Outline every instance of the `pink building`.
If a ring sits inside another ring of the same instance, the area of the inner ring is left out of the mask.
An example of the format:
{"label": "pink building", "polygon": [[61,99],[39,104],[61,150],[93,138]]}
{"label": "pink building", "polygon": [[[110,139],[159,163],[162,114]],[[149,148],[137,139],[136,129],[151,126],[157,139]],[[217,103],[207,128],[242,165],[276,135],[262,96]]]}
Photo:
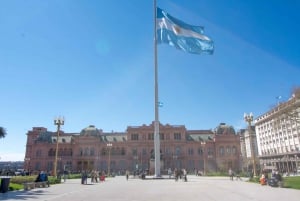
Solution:
{"label": "pink building", "polygon": [[[104,132],[92,125],[84,129],[79,133],[69,133],[59,132],[59,137],[57,138],[57,132],[52,132],[42,127],[35,127],[27,133],[27,137],[26,152],[24,164],[26,170],[35,171],[43,170],[52,172],[54,165],[57,140],[58,138],[58,144],[57,171],[61,172],[65,170],[73,171],[92,170],[106,171],[110,170],[111,173],[123,173],[127,169],[131,171],[140,170],[148,170],[153,173],[154,171],[154,123],[149,125],[135,126],[128,126],[125,132]],[[241,159],[240,156],[240,139],[233,127],[222,123],[213,130],[187,130],[185,126],[181,125],[164,125],[160,124],[161,164],[161,170],[163,175],[168,168],[184,168],[191,172],[197,170],[205,173],[209,172],[222,171],[226,172],[230,168],[234,170],[240,170]]]}

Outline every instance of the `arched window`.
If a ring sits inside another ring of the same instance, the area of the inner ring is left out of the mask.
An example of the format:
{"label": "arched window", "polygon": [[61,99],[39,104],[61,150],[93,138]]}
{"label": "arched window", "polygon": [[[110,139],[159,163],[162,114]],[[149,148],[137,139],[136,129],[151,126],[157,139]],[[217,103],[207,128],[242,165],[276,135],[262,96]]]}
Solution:
{"label": "arched window", "polygon": [[104,148],[102,148],[101,153],[102,156],[105,156],[106,154],[106,149]]}
{"label": "arched window", "polygon": [[48,152],[48,156],[54,156],[55,154],[54,150],[51,148]]}
{"label": "arched window", "polygon": [[219,149],[219,154],[220,156],[224,156],[225,152],[224,147],[222,145]]}
{"label": "arched window", "polygon": [[42,151],[40,149],[36,151],[36,157],[38,157],[42,156]]}
{"label": "arched window", "polygon": [[86,157],[89,153],[89,148],[85,148],[84,150],[84,154]]}
{"label": "arched window", "polygon": [[211,156],[215,153],[214,152],[213,148],[209,147],[208,150],[207,154],[209,155],[207,156]]}
{"label": "arched window", "polygon": [[121,155],[126,155],[126,153],[125,148],[122,148],[121,151]]}
{"label": "arched window", "polygon": [[232,154],[235,155],[237,154],[237,149],[234,145],[232,148]]}
{"label": "arched window", "polygon": [[226,148],[226,154],[229,155],[231,154],[231,149],[228,145]]}
{"label": "arched window", "polygon": [[111,155],[116,155],[116,150],[113,146],[111,149]]}
{"label": "arched window", "polygon": [[176,147],[175,152],[176,155],[180,155],[181,154],[181,150],[180,147]]}
{"label": "arched window", "polygon": [[202,148],[198,148],[198,153],[199,155],[203,155],[203,151],[204,152]]}
{"label": "arched window", "polygon": [[93,156],[95,155],[95,152],[93,146],[90,150],[90,155]]}

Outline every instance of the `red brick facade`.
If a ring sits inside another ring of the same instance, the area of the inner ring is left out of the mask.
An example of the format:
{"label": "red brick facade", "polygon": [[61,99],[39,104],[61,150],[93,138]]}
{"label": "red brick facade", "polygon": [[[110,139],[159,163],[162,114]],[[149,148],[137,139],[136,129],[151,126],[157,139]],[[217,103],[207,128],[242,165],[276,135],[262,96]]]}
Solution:
{"label": "red brick facade", "polygon": [[[59,172],[65,169],[73,171],[90,170],[94,169],[107,171],[109,167],[111,172],[122,172],[127,169],[132,170],[149,170],[153,172],[153,168],[154,144],[153,140],[154,124],[149,125],[135,126],[128,126],[126,132],[119,133],[115,132],[107,133],[92,126],[87,127],[79,133],[65,133],[60,130],[58,141],[58,163],[57,168]],[[160,124],[161,163],[163,175],[168,168],[185,168],[190,172],[196,170],[204,172],[227,171],[230,167],[234,170],[240,170],[240,141],[239,137],[231,126],[221,124],[214,130],[187,130],[184,126],[164,125]],[[26,154],[24,163],[25,169],[32,171],[44,170],[51,172],[54,166],[57,132],[51,132],[42,127],[34,127],[27,135]],[[111,143],[113,146],[106,146]]]}

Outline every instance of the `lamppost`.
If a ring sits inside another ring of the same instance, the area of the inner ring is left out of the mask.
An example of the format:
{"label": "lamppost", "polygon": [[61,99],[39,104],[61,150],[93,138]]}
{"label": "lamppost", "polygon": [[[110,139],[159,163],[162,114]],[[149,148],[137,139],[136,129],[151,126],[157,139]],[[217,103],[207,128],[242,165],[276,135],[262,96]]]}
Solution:
{"label": "lamppost", "polygon": [[248,131],[250,144],[251,154],[253,166],[253,176],[256,177],[256,167],[255,152],[254,147],[253,136],[251,126],[253,120],[253,116],[252,112],[249,114],[244,113],[244,119],[248,124]]}
{"label": "lamppost", "polygon": [[206,142],[201,142],[201,146],[203,146],[202,154],[203,158],[203,175],[206,175],[206,159],[205,150]]}
{"label": "lamppost", "polygon": [[139,160],[138,155],[136,155],[133,157],[135,161],[135,167],[136,171],[137,171],[139,167],[138,162],[138,158]]}
{"label": "lamppost", "polygon": [[60,126],[63,125],[64,125],[64,118],[58,117],[59,118],[55,118],[54,121],[54,125],[58,126],[57,127],[56,145],[55,156],[54,164],[53,175],[55,178],[57,175],[57,168],[58,152],[58,144],[59,138]]}
{"label": "lamppost", "polygon": [[111,153],[112,143],[107,143],[108,151],[108,155],[109,153],[108,158],[108,172],[107,170],[108,173],[108,177],[110,174],[110,157]]}
{"label": "lamppost", "polygon": [[26,168],[23,168],[27,170],[29,175],[30,175],[30,158],[29,157],[25,157],[24,161],[25,159]]}
{"label": "lamppost", "polygon": [[[176,168],[178,168],[178,165],[177,160],[178,156],[176,155],[171,156],[173,157],[174,170]],[[174,163],[174,161],[175,161],[175,162]]]}

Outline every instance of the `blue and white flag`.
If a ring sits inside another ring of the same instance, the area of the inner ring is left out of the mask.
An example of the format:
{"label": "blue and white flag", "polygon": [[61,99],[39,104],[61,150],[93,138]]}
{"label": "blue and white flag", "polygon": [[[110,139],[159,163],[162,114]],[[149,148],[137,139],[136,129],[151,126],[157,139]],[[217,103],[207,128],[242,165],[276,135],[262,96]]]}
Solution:
{"label": "blue and white flag", "polygon": [[165,43],[175,47],[179,49],[189,53],[200,54],[204,52],[211,54],[213,54],[214,50],[214,44],[212,40],[204,34],[204,28],[200,26],[195,26],[187,24],[173,17],[163,10],[157,7],[156,25],[157,31],[157,44]]}

